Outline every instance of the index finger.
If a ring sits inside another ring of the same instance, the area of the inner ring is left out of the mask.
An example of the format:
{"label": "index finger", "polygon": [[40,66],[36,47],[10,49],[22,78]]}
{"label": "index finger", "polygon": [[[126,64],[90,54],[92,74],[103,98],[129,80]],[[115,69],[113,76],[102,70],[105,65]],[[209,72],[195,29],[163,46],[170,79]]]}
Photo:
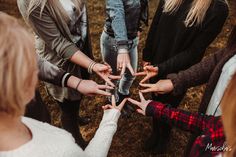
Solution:
{"label": "index finger", "polygon": [[132,75],[136,74],[135,73],[134,70],[129,62],[127,65],[127,67]]}
{"label": "index finger", "polygon": [[96,93],[97,94],[106,96],[110,96],[111,94],[111,93],[98,89]]}
{"label": "index finger", "polygon": [[122,69],[120,75],[123,76],[125,72],[126,68],[125,62],[122,67]]}
{"label": "index finger", "polygon": [[137,76],[145,76],[147,73],[143,71],[144,72],[138,72],[133,75]]}
{"label": "index finger", "polygon": [[145,101],[145,99],[142,93],[139,91],[139,96],[141,100],[141,101]]}
{"label": "index finger", "polygon": [[127,98],[125,99],[118,105],[118,109],[121,110],[122,110],[127,100]]}
{"label": "index finger", "polygon": [[121,76],[113,75],[109,75],[108,77],[113,80],[116,80],[121,79]]}
{"label": "index finger", "polygon": [[112,106],[115,107],[116,105],[115,97],[116,96],[112,95]]}
{"label": "index finger", "polygon": [[150,77],[149,76],[145,76],[140,82],[141,83],[143,83],[150,79]]}

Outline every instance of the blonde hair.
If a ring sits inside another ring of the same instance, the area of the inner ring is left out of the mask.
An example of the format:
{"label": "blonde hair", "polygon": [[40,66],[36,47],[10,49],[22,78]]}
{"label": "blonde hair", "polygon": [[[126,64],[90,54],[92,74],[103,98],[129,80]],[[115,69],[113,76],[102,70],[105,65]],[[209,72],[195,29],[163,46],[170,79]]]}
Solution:
{"label": "blonde hair", "polygon": [[[188,13],[184,22],[186,27],[191,27],[196,24],[196,25],[200,25],[203,21],[206,15],[207,11],[209,8],[212,2],[212,0],[193,0],[191,7]],[[163,7],[163,12],[172,14],[176,12],[179,8],[183,2],[185,0],[165,0],[164,9]]]}
{"label": "blonde hair", "polygon": [[226,136],[226,140],[228,145],[231,149],[231,151],[227,152],[226,151],[226,156],[229,157],[234,157],[236,154],[236,101],[235,97],[236,91],[236,73],[231,80],[224,94],[223,98],[221,102],[222,114],[222,118],[224,129],[225,134]]}
{"label": "blonde hair", "polygon": [[[60,0],[30,0],[27,11],[27,17],[29,17],[29,16],[36,8],[40,7],[40,14],[42,14],[42,12],[47,2],[55,11],[55,12],[60,13],[63,18],[67,21],[70,19],[68,15],[61,5],[59,1]],[[82,8],[83,7],[85,3],[84,0],[72,0],[72,1],[75,5],[77,13],[77,15],[80,15]]]}
{"label": "blonde hair", "polygon": [[25,99],[27,93],[29,93],[30,86],[32,86],[32,79],[34,71],[37,70],[37,66],[34,46],[33,42],[33,38],[19,23],[16,19],[0,11],[0,73],[0,112],[3,112],[13,116],[18,116],[23,114],[24,112],[26,100]]}

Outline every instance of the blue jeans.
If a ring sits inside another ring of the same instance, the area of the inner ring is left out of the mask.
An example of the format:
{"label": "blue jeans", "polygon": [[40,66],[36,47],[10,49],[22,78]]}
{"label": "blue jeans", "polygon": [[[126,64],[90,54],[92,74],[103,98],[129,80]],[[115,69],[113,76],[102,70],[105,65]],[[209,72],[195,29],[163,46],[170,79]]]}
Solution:
{"label": "blue jeans", "polygon": [[[117,70],[117,54],[118,56],[117,50],[115,38],[114,38],[110,36],[105,32],[103,31],[100,42],[102,57],[103,57],[103,61],[107,62],[112,68],[112,74],[117,75],[121,74]],[[113,93],[116,97],[116,101],[118,99],[117,95],[117,91],[123,95],[129,95],[129,90],[135,78],[126,67],[126,70],[123,77],[122,77],[120,81],[112,81],[119,87],[117,88],[113,92],[111,91],[112,95]],[[128,49],[130,57],[131,64],[135,72],[137,71],[138,59],[138,52],[137,48],[138,44],[138,37],[134,38],[136,39],[130,40],[129,41],[129,49]]]}

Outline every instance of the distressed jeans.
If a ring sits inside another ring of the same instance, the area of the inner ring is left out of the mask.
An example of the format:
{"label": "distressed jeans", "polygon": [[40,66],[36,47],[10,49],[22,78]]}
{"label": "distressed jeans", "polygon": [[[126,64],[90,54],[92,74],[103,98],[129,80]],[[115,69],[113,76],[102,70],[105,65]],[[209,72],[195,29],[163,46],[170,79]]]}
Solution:
{"label": "distressed jeans", "polygon": [[[105,32],[103,31],[100,42],[102,56],[104,61],[110,65],[112,69],[112,74],[115,75],[119,75],[120,73],[121,72],[117,71],[117,54],[118,56],[117,50],[115,38],[114,38],[110,36]],[[116,89],[113,91],[109,91],[116,96],[116,101],[118,101],[118,98],[117,91],[123,95],[129,95],[129,90],[135,78],[126,67],[126,70],[123,76],[120,81],[114,81],[112,82],[116,85]],[[136,73],[137,69],[138,59],[138,49],[137,51],[138,43],[138,37],[132,40],[129,40],[129,50],[128,48],[131,64],[131,65]]]}

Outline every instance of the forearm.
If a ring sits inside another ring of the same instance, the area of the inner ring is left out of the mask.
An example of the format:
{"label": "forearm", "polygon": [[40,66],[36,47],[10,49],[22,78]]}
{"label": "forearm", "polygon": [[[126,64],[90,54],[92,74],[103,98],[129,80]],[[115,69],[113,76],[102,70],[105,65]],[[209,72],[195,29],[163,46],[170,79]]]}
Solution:
{"label": "forearm", "polygon": [[204,59],[199,63],[194,65],[188,69],[180,72],[176,74],[170,74],[166,76],[168,77],[166,78],[171,79],[172,83],[173,83],[174,89],[172,93],[173,95],[177,95],[181,94],[189,88],[192,87],[197,86],[202,84],[207,83],[215,67],[221,59],[224,54],[223,50],[218,52]]}
{"label": "forearm", "polygon": [[93,60],[91,59],[82,52],[80,51],[76,51],[78,52],[74,53],[70,59],[70,61],[74,63],[79,65],[84,68],[88,68],[92,61],[93,63]]}
{"label": "forearm", "polygon": [[174,108],[168,107],[168,106],[161,103],[152,101],[148,106],[146,110],[146,115],[149,116],[153,116],[153,117],[164,121],[169,124],[184,130],[192,132],[192,133],[201,131],[206,128],[207,118],[203,115],[195,113],[191,113],[186,111]]}
{"label": "forearm", "polygon": [[111,110],[104,111],[104,113],[103,118],[97,131],[94,137],[90,142],[86,149],[85,150],[85,154],[89,157],[106,157],[108,153],[112,140],[114,134],[115,134],[117,127],[117,122],[121,112],[115,109],[111,109]]}

